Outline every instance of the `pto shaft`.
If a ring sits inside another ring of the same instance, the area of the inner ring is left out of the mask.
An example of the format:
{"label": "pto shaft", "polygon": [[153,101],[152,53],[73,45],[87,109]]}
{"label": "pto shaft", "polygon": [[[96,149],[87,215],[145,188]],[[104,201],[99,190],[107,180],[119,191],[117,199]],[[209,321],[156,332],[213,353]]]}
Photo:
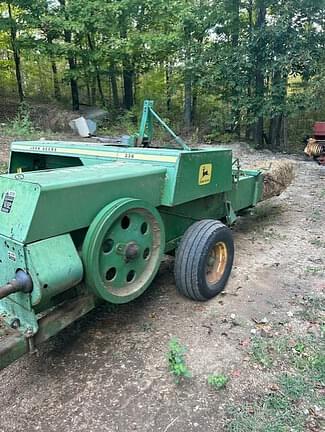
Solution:
{"label": "pto shaft", "polygon": [[22,270],[18,270],[16,273],[16,277],[6,284],[0,287],[0,300],[14,293],[21,292],[25,293],[29,293],[32,291],[33,287],[32,279],[31,278],[27,273]]}

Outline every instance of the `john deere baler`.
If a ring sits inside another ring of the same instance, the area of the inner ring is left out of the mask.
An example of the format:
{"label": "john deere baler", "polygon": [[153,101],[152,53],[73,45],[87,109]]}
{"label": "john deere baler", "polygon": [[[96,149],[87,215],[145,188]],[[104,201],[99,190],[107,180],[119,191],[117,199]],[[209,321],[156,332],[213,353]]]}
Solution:
{"label": "john deere baler", "polygon": [[[26,352],[34,352],[36,346],[94,308],[98,302],[124,303],[133,300],[147,289],[157,272],[164,254],[176,251],[175,266],[176,287],[182,294],[199,301],[211,299],[224,288],[232,268],[234,248],[231,232],[226,225],[233,223],[239,212],[255,205],[260,200],[263,186],[263,175],[258,171],[242,171],[238,165],[233,165],[231,150],[219,148],[191,148],[175,135],[153,110],[152,102],[146,100],[139,133],[120,142],[104,144],[43,141],[29,142],[14,142],[11,147],[9,173],[0,177],[0,318],[2,329],[0,336],[0,367],[4,367]],[[154,119],[161,123],[170,133],[181,148],[152,148],[152,123]]]}

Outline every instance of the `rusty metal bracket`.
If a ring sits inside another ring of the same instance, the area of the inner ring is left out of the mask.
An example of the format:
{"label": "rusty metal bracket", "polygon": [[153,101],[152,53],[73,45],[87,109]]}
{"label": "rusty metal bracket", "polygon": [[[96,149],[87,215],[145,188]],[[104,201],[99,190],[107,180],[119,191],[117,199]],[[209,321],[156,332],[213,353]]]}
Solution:
{"label": "rusty metal bracket", "polygon": [[87,313],[94,308],[94,296],[87,295],[66,302],[56,308],[48,314],[40,318],[38,322],[39,326],[39,331],[33,336],[27,338],[17,332],[9,331],[8,335],[0,338],[0,369],[4,368],[17,359],[26,353],[34,353],[37,351],[35,347],[47,340],[76,320]]}

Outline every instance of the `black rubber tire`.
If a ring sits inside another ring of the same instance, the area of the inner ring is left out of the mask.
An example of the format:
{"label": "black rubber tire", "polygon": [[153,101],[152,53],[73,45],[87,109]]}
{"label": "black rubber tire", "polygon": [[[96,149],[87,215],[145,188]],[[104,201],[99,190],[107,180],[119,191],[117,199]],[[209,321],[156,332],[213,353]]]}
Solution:
{"label": "black rubber tire", "polygon": [[[178,291],[185,296],[194,300],[203,301],[209,300],[221,292],[224,288],[230,275],[232,268],[234,256],[234,245],[231,230],[221,222],[216,220],[206,219],[197,222],[190,226],[185,233],[176,252],[175,265],[174,269],[176,285]],[[209,284],[206,279],[206,271],[207,263],[211,250],[218,242],[223,242],[227,250],[227,258],[224,271],[218,282],[213,284]]]}

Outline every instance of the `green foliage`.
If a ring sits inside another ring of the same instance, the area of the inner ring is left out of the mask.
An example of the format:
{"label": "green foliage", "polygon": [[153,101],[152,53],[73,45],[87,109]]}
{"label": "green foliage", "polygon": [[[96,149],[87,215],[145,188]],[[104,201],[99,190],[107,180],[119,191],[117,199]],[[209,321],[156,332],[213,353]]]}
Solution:
{"label": "green foliage", "polygon": [[32,122],[30,118],[30,113],[28,104],[22,103],[19,108],[17,113],[14,119],[7,124],[4,129],[4,133],[7,135],[17,137],[29,137],[35,133],[35,129]]}
{"label": "green foliage", "polygon": [[138,127],[135,113],[132,111],[124,111],[116,115],[116,117],[109,122],[105,122],[99,126],[97,133],[101,135],[109,135],[107,136],[122,135],[126,133],[131,134],[138,132]]}
{"label": "green foliage", "polygon": [[251,350],[250,352],[253,359],[264,367],[268,368],[272,366],[274,361],[274,357],[273,355],[275,350],[273,346],[273,340],[271,345],[271,342],[264,338],[259,337],[253,337],[251,345]]}
{"label": "green foliage", "polygon": [[55,98],[64,102],[71,98],[73,84],[77,86],[80,102],[105,106],[112,113],[116,124],[120,123],[120,110],[126,107],[138,112],[143,98],[156,99],[158,111],[173,121],[175,128],[182,128],[184,110],[193,129],[199,129],[198,136],[209,142],[219,141],[226,142],[242,137],[254,138],[255,144],[301,152],[303,136],[310,134],[313,121],[324,119],[325,113],[324,31],[324,0],[256,1],[175,0],[167,2],[162,0],[91,1],[71,0],[48,2],[41,0],[18,0],[11,3],[12,19],[8,15],[8,2],[0,3],[0,75],[3,94],[13,94],[17,63],[12,52],[14,46],[23,71],[23,89],[27,97]]}
{"label": "green foliage", "polygon": [[325,311],[325,300],[324,296],[317,295],[311,294],[304,297],[304,303],[301,310],[299,314],[302,318],[308,321],[322,323],[322,318],[321,313]]}
{"label": "green foliage", "polygon": [[[300,340],[296,345],[292,351],[288,346],[286,350],[282,349],[277,352],[274,359],[279,363],[287,353],[285,367],[294,371],[290,373],[285,373],[280,375],[277,380],[277,384],[273,385],[274,390],[270,393],[260,397],[257,401],[238,407],[231,406],[229,410],[229,416],[230,420],[226,431],[233,432],[286,432],[290,430],[297,432],[303,432],[307,429],[305,423],[307,416],[301,411],[301,406],[309,406],[313,404],[321,407],[323,398],[320,389],[324,382],[325,366],[325,359],[322,352],[324,347],[315,339],[306,340],[304,345]],[[296,362],[297,355],[303,362]],[[274,368],[272,372],[277,372]]]}
{"label": "green foliage", "polygon": [[190,372],[186,364],[185,358],[186,348],[180,344],[177,338],[172,338],[169,343],[169,350],[167,356],[169,370],[174,377],[176,382],[179,383],[182,378],[190,378],[191,376]]}
{"label": "green foliage", "polygon": [[273,395],[263,398],[262,400],[253,404],[245,404],[237,409],[233,409],[228,413],[232,418],[226,429],[229,432],[289,432],[287,431],[301,432],[305,432],[305,415],[298,411],[286,398],[281,395]]}
{"label": "green foliage", "polygon": [[229,432],[286,432],[290,431],[303,432],[309,430],[309,425],[315,422],[315,428],[321,427],[321,415],[309,413],[315,407],[316,411],[324,407],[324,401],[323,390],[325,382],[324,329],[323,331],[324,296],[316,295],[307,295],[299,304],[303,303],[303,310],[296,316],[300,318],[298,329],[307,328],[310,319],[319,326],[320,333],[299,335],[294,331],[289,336],[280,336],[268,339],[260,337],[252,338],[251,356],[253,360],[268,368],[266,382],[274,378],[272,385],[268,385],[267,391],[255,396],[254,401],[243,405],[231,405],[228,412],[229,422],[226,429]]}
{"label": "green foliage", "polygon": [[324,386],[325,384],[325,354],[323,353],[317,353],[315,356],[310,359],[310,370],[312,371],[313,375],[312,377],[315,381],[320,383],[320,385]]}
{"label": "green foliage", "polygon": [[280,384],[283,394],[287,397],[292,400],[299,400],[302,396],[306,396],[306,394],[310,388],[309,386],[301,375],[296,375],[290,376],[292,375],[284,374],[280,379]]}
{"label": "green foliage", "polygon": [[229,381],[229,377],[225,375],[221,374],[214,374],[209,376],[208,377],[208,384],[212,386],[214,389],[219,390],[220,390],[226,386],[226,385]]}

